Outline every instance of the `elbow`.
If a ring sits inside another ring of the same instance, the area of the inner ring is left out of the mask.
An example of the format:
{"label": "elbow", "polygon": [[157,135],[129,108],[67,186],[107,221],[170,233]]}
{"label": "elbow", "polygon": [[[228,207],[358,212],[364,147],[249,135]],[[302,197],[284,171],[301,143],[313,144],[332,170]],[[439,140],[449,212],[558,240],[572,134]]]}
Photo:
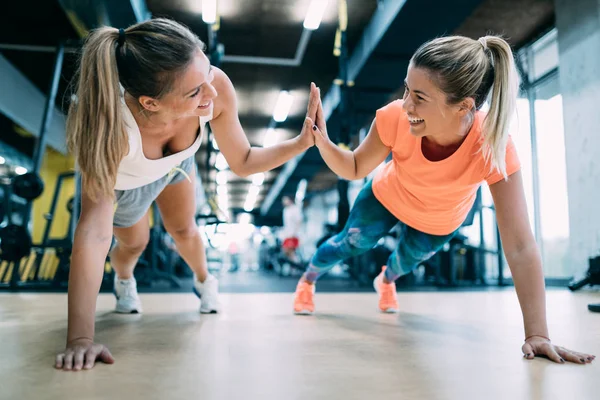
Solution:
{"label": "elbow", "polygon": [[231,166],[230,164],[230,170],[236,175],[242,178],[246,178],[250,176],[252,172],[242,166]]}
{"label": "elbow", "polygon": [[356,156],[354,152],[352,152],[354,168],[352,172],[353,172],[352,176],[345,179],[350,180],[358,180],[363,179],[366,175],[359,169],[358,162]]}
{"label": "elbow", "polygon": [[242,178],[247,178],[255,172],[251,168],[248,161],[250,157],[251,149],[250,147],[246,152],[245,156],[237,160],[238,161],[229,165],[230,170],[236,175]]}

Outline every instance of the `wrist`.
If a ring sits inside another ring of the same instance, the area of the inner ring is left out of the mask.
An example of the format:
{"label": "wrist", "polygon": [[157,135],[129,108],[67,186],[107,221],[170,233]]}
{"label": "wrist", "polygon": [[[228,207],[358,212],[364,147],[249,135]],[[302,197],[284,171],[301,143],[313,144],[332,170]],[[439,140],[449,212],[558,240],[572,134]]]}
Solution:
{"label": "wrist", "polygon": [[67,338],[67,346],[68,346],[74,342],[88,342],[93,343],[93,338],[85,336],[80,336],[72,338]]}
{"label": "wrist", "polygon": [[328,138],[327,138],[320,143],[316,143],[316,145],[320,152],[327,152],[332,150],[332,149],[337,146]]}
{"label": "wrist", "polygon": [[298,153],[301,153],[309,149],[312,145],[308,143],[307,144],[305,140],[302,140],[302,135],[299,135],[289,140],[291,140]]}
{"label": "wrist", "polygon": [[546,340],[550,342],[551,342],[551,340],[547,334],[546,335],[536,334],[530,334],[532,335],[527,335],[524,341],[525,342],[533,338],[541,338]]}

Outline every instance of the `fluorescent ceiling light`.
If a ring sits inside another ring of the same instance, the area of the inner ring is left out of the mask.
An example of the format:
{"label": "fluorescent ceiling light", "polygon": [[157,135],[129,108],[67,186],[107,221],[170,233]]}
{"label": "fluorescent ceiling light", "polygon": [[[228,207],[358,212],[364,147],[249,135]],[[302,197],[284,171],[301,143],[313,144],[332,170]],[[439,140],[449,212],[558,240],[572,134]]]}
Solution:
{"label": "fluorescent ceiling light", "polygon": [[252,176],[252,184],[256,186],[260,186],[263,184],[265,177],[264,173],[257,173]]}
{"label": "fluorescent ceiling light", "polygon": [[307,186],[307,181],[306,179],[302,179],[299,183],[297,189],[295,197],[295,202],[298,203],[302,203],[305,197]]}
{"label": "fluorescent ceiling light", "polygon": [[228,179],[227,176],[227,171],[222,171],[218,172],[216,177],[216,181],[218,185],[223,185],[227,184]]}
{"label": "fluorescent ceiling light", "polygon": [[244,204],[244,209],[246,212],[250,212],[254,209],[254,205],[256,201],[256,198],[250,198],[250,195],[246,200]]}
{"label": "fluorescent ceiling light", "polygon": [[324,12],[327,6],[328,0],[312,0],[309,6],[303,25],[305,29],[310,30],[316,30],[319,26],[321,22]]}
{"label": "fluorescent ceiling light", "polygon": [[212,24],[216,22],[217,0],[202,0],[202,18],[204,22],[208,24]]}
{"label": "fluorescent ceiling light", "polygon": [[286,120],[291,107],[293,101],[293,97],[288,91],[282,90],[279,94],[275,108],[273,114],[273,119],[277,122],[282,122]]}
{"label": "fluorescent ceiling light", "polygon": [[228,189],[226,185],[218,185],[217,188],[217,194],[220,196],[226,196],[228,193]]}
{"label": "fluorescent ceiling light", "polygon": [[277,135],[275,129],[271,128],[268,128],[264,136],[263,143],[263,147],[270,147],[276,144],[277,142]]}
{"label": "fluorescent ceiling light", "polygon": [[227,169],[229,167],[227,162],[223,154],[222,153],[218,153],[216,159],[215,165],[216,169],[220,171],[223,170]]}
{"label": "fluorescent ceiling light", "polygon": [[245,225],[250,224],[251,220],[251,215],[247,213],[241,213],[238,218],[239,218],[238,221],[239,224],[243,224]]}
{"label": "fluorescent ceiling light", "polygon": [[255,185],[251,186],[250,187],[248,192],[248,196],[250,196],[254,197],[258,196],[259,192],[260,192],[260,188],[257,186],[253,186]]}

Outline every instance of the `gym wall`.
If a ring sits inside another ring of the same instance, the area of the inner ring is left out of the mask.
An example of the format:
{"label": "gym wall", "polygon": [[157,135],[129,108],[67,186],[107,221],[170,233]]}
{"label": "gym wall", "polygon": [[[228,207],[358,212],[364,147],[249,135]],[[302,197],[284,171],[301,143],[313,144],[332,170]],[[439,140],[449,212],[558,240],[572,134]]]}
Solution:
{"label": "gym wall", "polygon": [[[44,190],[42,195],[34,201],[31,220],[32,222],[32,238],[34,243],[40,243],[42,238],[46,223],[44,215],[49,212],[57,181],[59,174],[74,170],[74,159],[69,155],[64,155],[59,153],[51,148],[47,148],[39,173],[45,185]],[[50,238],[61,238],[67,235],[70,221],[70,215],[67,210],[67,202],[75,193],[74,179],[66,179],[63,183],[57,204],[56,211],[50,234]]]}

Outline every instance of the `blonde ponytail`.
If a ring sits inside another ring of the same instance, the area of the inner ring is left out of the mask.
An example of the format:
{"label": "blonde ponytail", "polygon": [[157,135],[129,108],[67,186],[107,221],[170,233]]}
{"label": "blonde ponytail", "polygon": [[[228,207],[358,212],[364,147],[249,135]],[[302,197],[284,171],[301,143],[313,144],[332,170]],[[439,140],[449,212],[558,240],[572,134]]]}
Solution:
{"label": "blonde ponytail", "polygon": [[76,162],[81,172],[83,191],[93,200],[106,196],[113,196],[119,163],[128,151],[128,140],[125,130],[121,108],[119,77],[116,60],[116,47],[118,39],[118,29],[103,27],[92,32],[86,41],[81,59],[77,80],[76,96],[71,102],[66,126],[68,147],[75,156]]}
{"label": "blonde ponytail", "polygon": [[518,80],[512,51],[508,43],[501,38],[494,36],[487,36],[480,39],[481,44],[489,49],[494,76],[490,96],[490,106],[482,128],[484,136],[483,152],[485,160],[491,162],[491,167],[502,173],[507,179],[505,158],[508,139],[508,130],[510,122],[516,107],[516,101],[518,93]]}

